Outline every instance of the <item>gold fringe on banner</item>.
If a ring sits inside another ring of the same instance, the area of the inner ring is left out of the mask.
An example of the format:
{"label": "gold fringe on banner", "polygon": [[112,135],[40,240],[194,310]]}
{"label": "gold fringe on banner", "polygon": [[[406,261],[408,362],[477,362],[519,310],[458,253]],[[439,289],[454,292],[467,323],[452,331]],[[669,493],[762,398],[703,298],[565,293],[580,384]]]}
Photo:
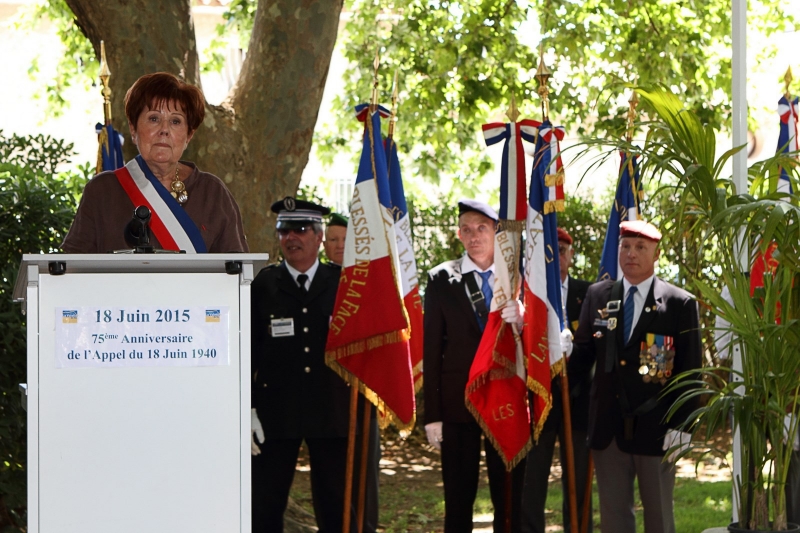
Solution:
{"label": "gold fringe on banner", "polygon": [[564,358],[562,357],[561,359],[552,365],[551,366],[551,379],[560,374],[561,374],[564,368]]}
{"label": "gold fringe on banner", "polygon": [[533,438],[536,443],[538,443],[538,438],[542,430],[546,420],[552,408],[552,398],[551,394],[541,383],[537,382],[528,375],[527,382],[527,387],[536,395],[546,401],[540,420],[534,421],[533,432]]}
{"label": "gold fringe on banner", "polygon": [[565,180],[563,168],[555,174],[546,174],[544,178],[545,186],[549,187],[558,186],[563,186]]}
{"label": "gold fringe on banner", "polygon": [[521,234],[526,228],[527,220],[517,220],[501,219],[498,224],[498,232],[506,231],[511,232],[516,232]]}
{"label": "gold fringe on banner", "polygon": [[547,214],[554,212],[564,212],[565,208],[564,200],[552,200],[544,202],[544,213]]}
{"label": "gold fringe on banner", "polygon": [[424,377],[421,373],[423,365],[423,361],[421,359],[412,369],[412,380],[415,375],[419,374],[419,378],[414,382],[414,388],[415,394],[418,394],[422,388],[423,385]]}
{"label": "gold fringe on banner", "polygon": [[[478,389],[482,387],[487,381],[491,381],[505,379],[510,379],[517,377],[516,368],[516,363],[510,361],[505,357],[499,354],[498,350],[493,350],[492,361],[502,364],[502,368],[495,368],[486,373],[481,374],[478,378],[467,386],[465,390],[465,404],[481,427],[486,437],[498,451],[500,448],[499,444],[488,428],[479,412],[469,400],[469,396]],[[529,439],[525,447],[510,461],[506,462],[505,458],[502,453],[498,452],[505,464],[507,471],[511,471],[527,454],[532,447],[532,443]],[[500,327],[495,341],[495,347],[507,324],[503,322]],[[525,402],[528,409],[527,402],[527,396]]]}
{"label": "gold fringe on banner", "polygon": [[[499,444],[485,423],[475,407],[470,402],[466,402],[467,407],[480,426],[483,431],[485,438],[489,440],[496,450],[501,448]],[[505,457],[502,453],[498,453],[506,466],[506,470],[510,472],[513,468],[517,466],[522,459],[526,457],[527,453],[532,449],[533,444],[530,438],[529,438],[526,444],[517,455],[514,456],[510,461],[506,461]]]}
{"label": "gold fringe on banner", "polygon": [[375,405],[384,416],[379,418],[381,429],[386,428],[391,422],[400,430],[410,430],[416,422],[416,414],[412,414],[411,420],[407,423],[402,421],[380,398],[380,397],[349,370],[339,363],[339,359],[364,353],[369,350],[389,345],[408,341],[409,335],[407,328],[374,336],[339,347],[334,350],[325,352],[326,362],[330,368],[336,372],[342,379],[352,386],[356,386],[361,394],[370,402]]}
{"label": "gold fringe on banner", "polygon": [[96,170],[96,174],[102,173],[103,169],[103,148],[105,147],[107,152],[110,152],[109,141],[107,131],[105,127],[102,127],[98,136],[98,150]]}

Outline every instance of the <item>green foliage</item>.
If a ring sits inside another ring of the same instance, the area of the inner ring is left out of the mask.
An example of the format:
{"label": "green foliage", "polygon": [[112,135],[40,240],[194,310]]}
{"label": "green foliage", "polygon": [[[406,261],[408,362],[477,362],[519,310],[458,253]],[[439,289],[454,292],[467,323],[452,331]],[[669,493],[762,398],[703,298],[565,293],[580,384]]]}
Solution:
{"label": "green foliage", "polygon": [[[798,164],[794,158],[780,155],[750,168],[752,192],[735,193],[731,179],[722,176],[726,163],[741,147],[715,156],[715,131],[666,90],[637,90],[658,120],[650,124],[647,140],[642,149],[642,173],[661,182],[660,192],[669,196],[663,204],[665,220],[675,221],[669,231],[687,242],[696,243],[693,253],[703,253],[704,247],[717,246],[713,271],[730,293],[730,301],[721,295],[718,287],[701,276],[691,281],[701,303],[728,324],[719,332],[732,334],[725,347],[741,351],[742,369],[729,369],[740,382],[729,382],[719,377],[717,369],[703,369],[703,380],[692,374],[681,376],[676,387],[686,387],[673,409],[702,397],[708,402],[694,412],[687,428],[706,438],[725,425],[732,415],[734,426],[742,431],[742,479],[737,481],[739,515],[751,528],[780,530],[787,523],[783,486],[786,480],[791,449],[783,437],[785,413],[798,413],[800,361],[800,214],[796,195],[788,197],[770,189],[782,167],[794,173]],[[748,270],[757,254],[763,253],[772,242],[777,249],[773,255],[780,265],[764,279],[764,288],[751,297]],[[788,433],[797,431],[798,422],[794,416]]]}
{"label": "green foliage", "polygon": [[[547,57],[554,66],[552,106],[553,114],[569,127],[575,126],[580,133],[611,134],[621,136],[624,132],[628,93],[627,87],[634,83],[643,86],[661,84],[682,95],[685,107],[693,112],[701,122],[725,129],[730,116],[731,65],[730,61],[731,5],[728,0],[712,0],[701,2],[632,2],[621,0],[535,0],[546,49],[556,55]],[[766,0],[761,8],[749,10],[749,25],[767,35],[784,30],[793,20],[785,14],[786,4],[779,0]],[[586,119],[597,116],[597,122]]]}
{"label": "green foliage", "polygon": [[460,257],[464,252],[463,246],[457,235],[458,227],[458,214],[457,201],[452,196],[440,196],[436,201],[429,203],[429,198],[420,199],[415,196],[408,196],[407,202],[413,240],[414,253],[416,258],[420,292],[424,295],[424,290],[428,280],[427,273],[434,267],[443,262]]}
{"label": "green foliage", "polygon": [[220,72],[225,60],[223,53],[228,46],[231,34],[238,36],[240,48],[246,52],[249,46],[249,42],[253,27],[258,1],[254,0],[233,0],[227,5],[227,10],[223,13],[224,23],[217,25],[215,38],[211,42],[209,46],[204,52],[205,59],[201,66],[202,72]]}
{"label": "green foliage", "polygon": [[570,273],[573,278],[588,280],[593,282],[597,279],[606,231],[610,207],[610,201],[597,203],[579,196],[567,195],[564,212],[558,214],[558,225],[568,231],[573,240],[573,248],[575,252]]}
{"label": "green foliage", "polygon": [[[534,77],[539,59],[537,21],[542,33],[547,65],[555,73],[550,81],[551,115],[555,122],[583,134],[619,136],[624,131],[629,83],[651,84],[662,83],[682,93],[703,122],[723,127],[730,116],[730,3],[725,0],[698,3],[676,2],[628,2],[620,0],[536,0],[513,2],[502,0],[394,0],[387,2],[352,0],[345,7],[353,15],[342,32],[345,57],[350,61],[343,93],[333,101],[338,120],[324,131],[316,131],[318,154],[330,157],[352,145],[360,132],[351,119],[352,105],[368,100],[371,93],[375,49],[381,49],[381,67],[378,75],[382,101],[388,104],[394,71],[400,74],[398,141],[410,173],[436,183],[442,174],[460,177],[457,187],[469,182],[462,177],[482,177],[490,167],[479,134],[482,123],[501,119],[513,93],[524,117],[541,118],[541,110]],[[751,10],[750,25],[767,34],[783,29],[790,21],[780,0],[768,0],[763,9]]]}
{"label": "green foliage", "polygon": [[[47,110],[52,116],[60,116],[69,105],[69,101],[65,99],[65,90],[76,85],[88,90],[95,85],[99,71],[99,63],[92,45],[79,28],[72,12],[64,0],[44,0],[39,3],[30,5],[19,26],[26,29],[31,29],[41,22],[42,18],[48,18],[55,26],[56,32],[65,48],[57,66],[55,79],[45,81],[43,87],[33,96],[46,99],[48,103]],[[29,71],[30,78],[35,79],[40,75],[38,61],[34,61]]]}
{"label": "green foliage", "polygon": [[58,166],[68,162],[73,147],[48,137],[5,137],[0,130],[0,255],[2,265],[0,277],[0,320],[3,324],[0,337],[0,458],[0,531],[24,531],[26,523],[26,415],[21,406],[18,384],[26,381],[26,339],[25,318],[19,305],[12,302],[12,293],[22,255],[28,253],[49,253],[57,251],[74,215],[77,204],[75,192],[82,189],[86,177],[77,173],[60,174],[56,172]]}

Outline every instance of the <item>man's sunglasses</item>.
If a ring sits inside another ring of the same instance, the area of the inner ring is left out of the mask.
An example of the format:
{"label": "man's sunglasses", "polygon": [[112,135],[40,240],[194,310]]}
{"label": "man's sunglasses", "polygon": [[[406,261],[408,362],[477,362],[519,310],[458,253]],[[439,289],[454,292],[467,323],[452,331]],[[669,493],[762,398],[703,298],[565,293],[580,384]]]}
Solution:
{"label": "man's sunglasses", "polygon": [[305,234],[309,230],[313,228],[310,226],[302,226],[294,228],[283,228],[277,229],[278,235],[284,237],[288,236],[292,232],[298,235]]}

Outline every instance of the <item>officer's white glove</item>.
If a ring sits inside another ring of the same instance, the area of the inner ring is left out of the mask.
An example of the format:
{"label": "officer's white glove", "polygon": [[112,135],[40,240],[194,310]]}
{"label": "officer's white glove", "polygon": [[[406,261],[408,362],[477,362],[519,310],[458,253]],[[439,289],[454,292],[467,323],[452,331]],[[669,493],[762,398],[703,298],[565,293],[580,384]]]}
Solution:
{"label": "officer's white glove", "polygon": [[673,463],[677,460],[677,456],[690,448],[691,444],[691,434],[686,432],[672,429],[668,429],[665,435],[662,449],[668,452],[666,456],[666,460]]}
{"label": "officer's white glove", "polygon": [[[793,415],[790,413],[785,416],[784,421],[784,441],[789,436],[789,432],[791,428],[792,420]],[[800,429],[796,428],[792,440],[791,444],[794,451],[800,451]],[[796,421],[795,424],[799,424]]]}
{"label": "officer's white glove", "polygon": [[515,324],[520,328],[523,326],[525,309],[521,301],[515,300],[509,300],[501,310],[501,317],[506,323]]}
{"label": "officer's white glove", "polygon": [[573,350],[573,336],[571,332],[568,328],[564,328],[561,332],[560,336],[562,352],[568,357],[570,356]]}
{"label": "officer's white glove", "polygon": [[437,449],[441,450],[442,434],[442,422],[441,421],[437,422],[433,422],[425,425],[425,429],[427,437],[429,444]]}
{"label": "officer's white glove", "polygon": [[256,442],[257,438],[259,443],[264,443],[265,439],[265,435],[260,421],[257,415],[255,408],[251,408],[251,452],[253,456],[259,455],[261,452],[260,448]]}

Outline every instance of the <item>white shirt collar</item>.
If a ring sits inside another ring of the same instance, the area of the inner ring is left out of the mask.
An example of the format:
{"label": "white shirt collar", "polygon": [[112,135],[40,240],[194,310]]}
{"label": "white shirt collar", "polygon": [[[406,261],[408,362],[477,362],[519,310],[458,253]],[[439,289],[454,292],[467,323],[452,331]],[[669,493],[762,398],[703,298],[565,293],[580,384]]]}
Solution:
{"label": "white shirt collar", "polygon": [[[636,285],[638,295],[641,295],[642,299],[646,299],[646,298],[649,293],[655,277],[655,273],[648,278],[640,283]],[[623,301],[627,298],[628,292],[630,288],[633,284],[628,281],[627,278],[623,277],[623,286],[624,290],[623,295]]]}
{"label": "white shirt collar", "polygon": [[488,269],[484,270],[479,268],[470,257],[468,254],[464,254],[461,269],[462,275],[473,271],[480,272],[485,272],[489,271],[493,273],[495,272],[495,266],[493,262]]}
{"label": "white shirt collar", "polygon": [[297,282],[297,277],[301,274],[305,274],[309,277],[306,283],[306,289],[309,289],[319,265],[319,259],[316,259],[313,265],[305,272],[301,272],[293,267],[287,262],[285,262],[285,266],[296,282]]}

